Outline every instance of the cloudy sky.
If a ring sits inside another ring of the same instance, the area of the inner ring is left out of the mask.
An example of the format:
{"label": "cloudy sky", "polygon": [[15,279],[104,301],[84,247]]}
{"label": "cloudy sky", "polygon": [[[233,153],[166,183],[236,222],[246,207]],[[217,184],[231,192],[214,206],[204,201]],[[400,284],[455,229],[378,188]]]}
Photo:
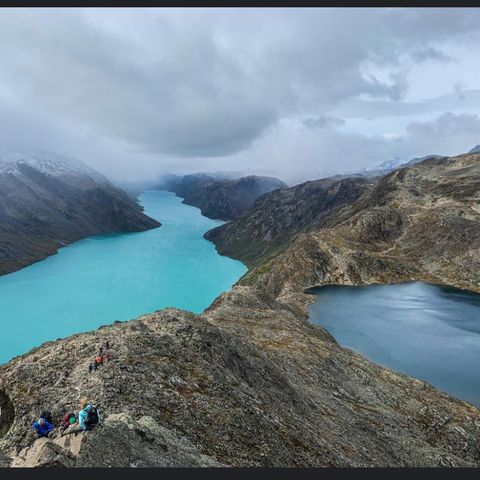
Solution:
{"label": "cloudy sky", "polygon": [[48,149],[75,155],[116,181],[150,179],[163,172],[187,172],[243,169],[277,176],[290,183],[363,168],[399,157],[407,159],[434,153],[447,155],[465,152],[480,142],[480,9],[52,9],[4,9],[0,11],[0,142],[16,147]]}

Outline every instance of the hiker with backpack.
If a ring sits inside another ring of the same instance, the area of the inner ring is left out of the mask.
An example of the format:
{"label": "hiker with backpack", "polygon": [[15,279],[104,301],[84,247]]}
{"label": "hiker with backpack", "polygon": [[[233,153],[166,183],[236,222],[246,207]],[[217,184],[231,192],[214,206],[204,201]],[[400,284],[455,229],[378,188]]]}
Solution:
{"label": "hiker with backpack", "polygon": [[103,356],[98,355],[98,356],[95,357],[94,362],[97,368],[97,370],[100,365],[103,365]]}
{"label": "hiker with backpack", "polygon": [[102,364],[109,362],[113,357],[113,355],[109,353],[106,353],[102,355]]}
{"label": "hiker with backpack", "polygon": [[96,405],[89,403],[85,403],[82,409],[78,415],[79,426],[82,431],[90,430],[99,424],[101,420],[99,411]]}
{"label": "hiker with backpack", "polygon": [[[37,436],[37,438],[48,437],[55,427],[54,427],[53,423],[49,422],[45,417],[41,416],[37,420],[33,422],[32,427],[35,432]],[[50,415],[50,419],[51,421],[51,417]]]}
{"label": "hiker with backpack", "polygon": [[64,435],[68,428],[76,424],[77,422],[77,416],[75,412],[69,411],[64,416],[61,422],[60,429],[62,435]]}
{"label": "hiker with backpack", "polygon": [[[91,403],[82,403],[82,408],[78,415],[74,416],[70,415],[69,419],[70,425],[62,432],[62,436],[73,434],[82,433],[88,430],[91,430],[101,422],[101,418],[99,410],[97,406]],[[66,414],[64,418],[65,420],[68,414]],[[68,413],[73,414],[73,411]]]}

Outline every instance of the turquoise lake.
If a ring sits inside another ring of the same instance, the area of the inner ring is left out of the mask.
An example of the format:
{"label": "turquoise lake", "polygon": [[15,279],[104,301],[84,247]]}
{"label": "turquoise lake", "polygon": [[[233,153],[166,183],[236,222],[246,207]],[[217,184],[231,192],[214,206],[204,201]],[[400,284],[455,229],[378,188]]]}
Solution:
{"label": "turquoise lake", "polygon": [[148,191],[138,197],[147,214],[161,222],[161,227],[146,232],[104,235],[86,238],[59,250],[58,254],[8,275],[0,276],[0,364],[44,342],[94,329],[117,320],[127,320],[166,307],[175,307],[200,313],[220,294],[230,288],[247,270],[243,263],[217,255],[214,245],[203,238],[205,232],[225,222],[208,219],[201,215],[199,209],[182,204],[182,200],[171,193],[163,191]]}
{"label": "turquoise lake", "polygon": [[341,345],[352,349],[379,364],[423,380],[446,392],[480,406],[480,295],[452,288],[436,286],[418,282],[395,285],[381,285],[358,287],[327,286],[311,290],[319,298],[310,307],[310,320],[323,326],[334,336]]}

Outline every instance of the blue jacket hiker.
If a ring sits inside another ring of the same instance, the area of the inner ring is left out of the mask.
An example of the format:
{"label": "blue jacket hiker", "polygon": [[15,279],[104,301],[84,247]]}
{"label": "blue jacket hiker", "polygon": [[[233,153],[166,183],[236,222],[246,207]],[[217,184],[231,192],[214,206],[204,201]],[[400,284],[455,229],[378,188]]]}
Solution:
{"label": "blue jacket hiker", "polygon": [[45,418],[41,417],[36,421],[34,422],[32,426],[34,430],[37,435],[37,438],[47,437],[50,432],[54,430],[54,426],[50,423],[45,419]]}

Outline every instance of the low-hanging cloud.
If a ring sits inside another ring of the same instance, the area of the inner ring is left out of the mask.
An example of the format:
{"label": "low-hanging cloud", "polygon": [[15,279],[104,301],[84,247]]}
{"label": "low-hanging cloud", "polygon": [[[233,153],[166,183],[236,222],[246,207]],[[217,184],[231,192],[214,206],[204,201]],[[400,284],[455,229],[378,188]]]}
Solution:
{"label": "low-hanging cloud", "polygon": [[461,114],[457,115],[451,112],[446,112],[433,120],[422,122],[413,122],[408,125],[407,131],[410,135],[419,136],[426,136],[439,138],[454,136],[458,134],[472,134],[477,136],[480,135],[480,119],[478,115],[468,114]]}
{"label": "low-hanging cloud", "polygon": [[[349,169],[392,156],[399,144],[385,136],[345,130],[344,115],[383,117],[382,108],[390,115],[437,113],[439,103],[402,101],[409,91],[408,70],[424,64],[452,63],[456,60],[442,50],[444,44],[474,42],[480,15],[475,10],[409,9],[270,9],[183,10],[179,9],[128,10],[50,9],[3,10],[0,14],[0,118],[4,127],[0,140],[62,150],[80,157],[113,178],[149,177],[162,170],[185,172],[215,168],[238,169],[238,164],[277,172],[287,180],[311,178],[339,167]],[[413,138],[412,129],[428,127],[413,124],[404,134],[404,141]]]}

